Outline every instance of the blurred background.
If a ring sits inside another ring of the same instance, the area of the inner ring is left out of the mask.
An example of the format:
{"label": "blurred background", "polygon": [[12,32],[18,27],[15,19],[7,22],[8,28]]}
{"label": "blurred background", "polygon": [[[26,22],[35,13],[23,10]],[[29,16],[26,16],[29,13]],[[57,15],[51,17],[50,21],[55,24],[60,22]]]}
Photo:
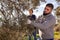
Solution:
{"label": "blurred background", "polygon": [[[33,28],[28,28],[28,25],[26,24],[27,19],[26,16],[28,16],[29,14],[28,10],[32,8],[33,9],[33,14],[35,14],[38,19],[39,16],[43,14],[43,10],[44,10],[45,6],[47,3],[52,3],[54,5],[54,8],[52,12],[53,15],[56,17],[56,24],[54,28],[54,38],[55,38],[54,40],[60,40],[60,0],[0,0],[0,40],[25,40],[25,39],[28,40],[24,37],[27,36],[27,34],[31,34],[31,31],[35,30]],[[40,35],[41,35],[41,32]],[[31,29],[32,29],[32,30]]]}

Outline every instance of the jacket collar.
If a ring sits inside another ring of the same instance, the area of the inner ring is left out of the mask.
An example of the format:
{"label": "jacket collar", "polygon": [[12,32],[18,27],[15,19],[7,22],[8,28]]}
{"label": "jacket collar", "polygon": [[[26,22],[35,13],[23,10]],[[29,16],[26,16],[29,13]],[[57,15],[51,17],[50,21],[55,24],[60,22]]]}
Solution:
{"label": "jacket collar", "polygon": [[52,15],[51,12],[50,14],[44,16],[43,14],[44,17],[48,17]]}

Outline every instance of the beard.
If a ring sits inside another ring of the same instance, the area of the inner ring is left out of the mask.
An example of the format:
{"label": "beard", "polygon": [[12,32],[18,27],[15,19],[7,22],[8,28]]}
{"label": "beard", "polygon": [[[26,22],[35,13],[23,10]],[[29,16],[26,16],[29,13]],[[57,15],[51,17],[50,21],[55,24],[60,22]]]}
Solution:
{"label": "beard", "polygon": [[51,13],[47,13],[43,12],[44,17],[45,16]]}

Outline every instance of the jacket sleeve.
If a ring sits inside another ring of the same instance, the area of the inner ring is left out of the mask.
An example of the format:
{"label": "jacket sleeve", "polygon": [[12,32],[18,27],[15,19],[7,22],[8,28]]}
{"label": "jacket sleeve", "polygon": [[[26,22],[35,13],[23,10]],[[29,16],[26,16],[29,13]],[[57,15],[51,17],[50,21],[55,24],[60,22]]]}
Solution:
{"label": "jacket sleeve", "polygon": [[48,19],[42,23],[38,22],[39,23],[33,22],[31,23],[33,26],[41,29],[45,29],[52,26],[53,24],[54,26],[56,21],[55,18],[51,18],[49,21]]}

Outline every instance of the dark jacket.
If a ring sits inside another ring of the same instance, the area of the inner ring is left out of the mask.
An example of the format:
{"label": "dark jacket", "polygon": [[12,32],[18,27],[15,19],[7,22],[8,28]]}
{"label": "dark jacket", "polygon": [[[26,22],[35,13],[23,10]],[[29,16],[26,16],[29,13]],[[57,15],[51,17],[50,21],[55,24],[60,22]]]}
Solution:
{"label": "dark jacket", "polygon": [[30,15],[29,14],[28,19],[33,20],[37,19],[36,18],[36,16],[34,15]]}

